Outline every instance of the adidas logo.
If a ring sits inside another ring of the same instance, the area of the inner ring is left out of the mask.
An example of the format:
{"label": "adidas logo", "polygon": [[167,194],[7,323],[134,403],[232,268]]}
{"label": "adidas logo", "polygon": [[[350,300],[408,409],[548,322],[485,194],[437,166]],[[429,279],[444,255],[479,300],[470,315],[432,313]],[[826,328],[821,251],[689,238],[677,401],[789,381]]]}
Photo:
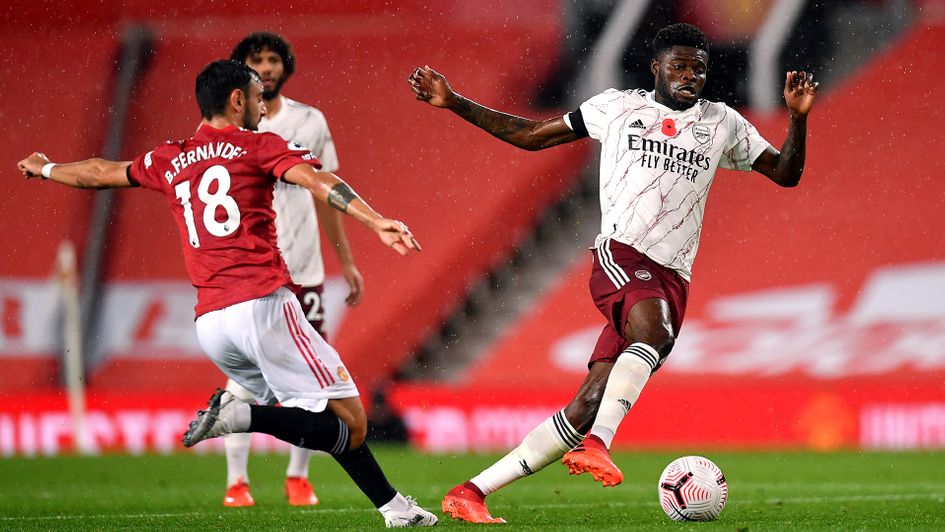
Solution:
{"label": "adidas logo", "polygon": [[620,398],[622,399],[618,399],[618,401],[625,409],[628,413],[631,407],[631,403],[625,399]]}
{"label": "adidas logo", "polygon": [[533,470],[528,466],[527,462],[523,459],[524,460],[520,460],[519,465],[521,466],[522,470],[525,475],[531,475],[533,474]]}
{"label": "adidas logo", "polygon": [[640,119],[637,119],[628,126],[631,128],[645,129],[644,125]]}

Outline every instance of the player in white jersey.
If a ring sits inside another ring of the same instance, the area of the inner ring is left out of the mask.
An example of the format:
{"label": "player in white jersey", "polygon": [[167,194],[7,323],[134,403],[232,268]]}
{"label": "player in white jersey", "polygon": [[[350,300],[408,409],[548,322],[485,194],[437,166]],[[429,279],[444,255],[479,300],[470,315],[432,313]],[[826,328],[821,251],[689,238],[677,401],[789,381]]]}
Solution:
{"label": "player in white jersey", "polygon": [[472,479],[453,488],[443,500],[443,511],[458,519],[480,523],[505,522],[490,515],[484,496],[561,458],[571,474],[590,473],[606,487],[621,483],[624,475],[611,460],[609,449],[619,424],[638,399],[645,384],[669,354],[682,323],[692,265],[698,246],[706,198],[717,167],[759,172],[784,188],[798,184],[805,163],[806,119],[815,99],[818,86],[807,72],[787,72],[783,94],[791,115],[787,137],[780,152],[763,139],[751,124],[725,104],[699,100],[709,64],[709,44],[700,30],[688,24],[673,24],[659,31],[654,40],[651,67],[655,82],[654,91],[607,89],[565,116],[539,122],[490,110],[452,91],[444,77],[428,67],[418,68],[407,79],[417,99],[449,110],[501,140],[527,150],[541,150],[590,136],[601,142],[600,177],[601,232],[594,243],[594,265],[589,283],[594,302],[607,320],[589,363],[589,373],[571,403],[530,432],[516,449]]}
{"label": "player in white jersey", "polygon": [[[350,305],[358,304],[363,290],[363,279],[356,266],[339,212],[314,202],[311,194],[301,187],[278,180],[274,190],[273,205],[278,245],[294,283],[300,287],[296,294],[307,320],[322,337],[327,339],[324,320],[323,287],[325,276],[319,237],[319,225],[325,231],[340,262],[342,274],[350,288],[346,302]],[[267,114],[259,123],[258,130],[275,133],[308,149],[318,157],[324,171],[338,172],[338,161],[334,144],[324,115],[317,109],[294,101],[281,95],[281,87],[295,71],[295,58],[290,44],[278,35],[267,32],[254,32],[234,46],[230,59],[245,63],[259,73],[263,83]],[[254,506],[255,502],[249,490],[248,464],[250,449],[250,434],[238,433],[225,436],[227,467],[227,488],[223,503],[227,507]],[[286,472],[285,491],[289,505],[301,506],[318,504],[318,499],[308,479],[311,450],[292,446]],[[227,381],[226,389],[246,402],[253,402],[253,394],[231,379]]]}

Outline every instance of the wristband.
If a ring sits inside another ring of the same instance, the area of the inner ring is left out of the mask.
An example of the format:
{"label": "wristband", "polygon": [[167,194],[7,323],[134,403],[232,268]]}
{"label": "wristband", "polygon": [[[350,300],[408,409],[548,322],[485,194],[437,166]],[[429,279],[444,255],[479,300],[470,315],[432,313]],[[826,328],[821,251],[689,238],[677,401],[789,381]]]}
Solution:
{"label": "wristband", "polygon": [[44,179],[50,179],[51,177],[51,171],[54,166],[56,166],[56,164],[51,162],[44,165],[41,170],[41,174]]}

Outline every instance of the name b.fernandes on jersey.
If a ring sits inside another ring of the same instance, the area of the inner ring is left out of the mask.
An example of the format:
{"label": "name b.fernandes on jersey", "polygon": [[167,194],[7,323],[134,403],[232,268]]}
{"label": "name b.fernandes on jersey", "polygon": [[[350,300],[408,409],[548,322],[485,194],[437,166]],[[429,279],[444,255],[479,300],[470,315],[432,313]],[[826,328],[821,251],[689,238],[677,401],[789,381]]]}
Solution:
{"label": "name b.fernandes on jersey", "polygon": [[[235,159],[243,156],[247,154],[247,150],[241,147],[228,142],[211,142],[180,153],[169,161],[175,170],[171,171],[165,171],[164,176],[168,183],[171,183],[176,176],[185,168],[196,163],[206,160],[216,158],[221,158],[229,160]],[[145,167],[148,168],[151,164],[151,151],[145,157]]]}

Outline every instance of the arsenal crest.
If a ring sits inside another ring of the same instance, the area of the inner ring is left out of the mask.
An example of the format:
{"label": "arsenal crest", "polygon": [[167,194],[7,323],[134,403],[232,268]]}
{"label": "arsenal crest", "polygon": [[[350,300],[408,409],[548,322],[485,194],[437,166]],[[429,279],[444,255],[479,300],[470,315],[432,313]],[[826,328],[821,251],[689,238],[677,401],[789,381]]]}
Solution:
{"label": "arsenal crest", "polygon": [[704,125],[694,125],[692,128],[692,132],[694,137],[699,144],[704,144],[710,139],[711,135],[709,127]]}

